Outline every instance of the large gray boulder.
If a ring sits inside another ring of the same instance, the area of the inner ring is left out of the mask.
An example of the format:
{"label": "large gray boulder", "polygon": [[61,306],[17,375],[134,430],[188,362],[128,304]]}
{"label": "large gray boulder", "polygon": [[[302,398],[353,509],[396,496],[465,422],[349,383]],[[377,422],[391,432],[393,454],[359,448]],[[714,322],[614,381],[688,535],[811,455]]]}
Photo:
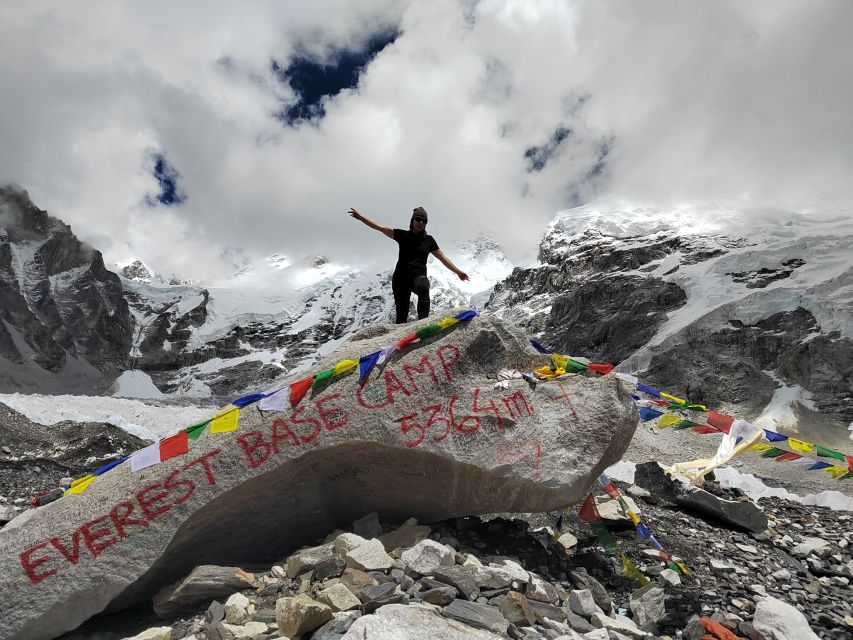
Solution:
{"label": "large gray boulder", "polygon": [[[5,613],[0,638],[47,639],[71,630],[96,613],[140,603],[202,564],[233,565],[270,562],[374,510],[385,521],[402,521],[410,517],[429,522],[456,516],[503,512],[542,512],[580,501],[601,471],[621,458],[636,428],[637,414],[627,388],[616,377],[580,377],[539,384],[535,390],[519,379],[508,388],[496,388],[489,375],[506,366],[528,371],[548,361],[528,346],[525,336],[494,318],[478,317],[403,348],[361,388],[354,370],[309,393],[294,410],[261,413],[254,404],[242,409],[237,431],[215,434],[208,431],[190,443],[189,453],[134,473],[127,462],[98,477],[82,495],[70,495],[35,512],[25,525],[0,534],[0,599]],[[428,321],[398,327],[378,325],[361,332],[320,363],[311,373],[327,370],[343,359],[356,359],[397,341]],[[288,385],[303,376],[281,381]]]}

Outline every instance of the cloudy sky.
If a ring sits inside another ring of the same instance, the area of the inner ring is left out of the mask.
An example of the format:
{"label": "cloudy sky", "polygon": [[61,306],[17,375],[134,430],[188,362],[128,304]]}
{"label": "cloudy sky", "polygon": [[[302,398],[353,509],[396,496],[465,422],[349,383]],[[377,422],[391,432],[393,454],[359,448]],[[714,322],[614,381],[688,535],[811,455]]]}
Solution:
{"label": "cloudy sky", "polygon": [[104,252],[108,263],[138,256],[159,270],[209,281],[246,261],[279,252],[295,258],[315,253],[354,263],[393,263],[395,246],[345,215],[351,205],[379,222],[404,227],[414,206],[430,211],[430,230],[451,257],[453,244],[483,231],[501,242],[516,262],[530,257],[554,212],[604,197],[660,207],[707,201],[745,206],[776,205],[799,210],[843,206],[853,198],[853,3],[846,1],[714,1],[414,0],[114,2],[1,0],[0,17],[0,183],[13,182],[27,189],[37,205],[70,224],[78,236]]}

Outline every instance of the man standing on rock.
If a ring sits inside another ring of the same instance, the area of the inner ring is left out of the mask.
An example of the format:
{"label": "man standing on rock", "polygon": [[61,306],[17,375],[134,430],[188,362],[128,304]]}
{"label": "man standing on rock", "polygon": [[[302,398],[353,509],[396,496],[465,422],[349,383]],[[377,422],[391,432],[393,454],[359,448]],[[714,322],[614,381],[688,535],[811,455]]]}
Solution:
{"label": "man standing on rock", "polygon": [[426,266],[428,255],[432,254],[463,281],[468,280],[468,275],[456,267],[443,253],[432,236],[426,233],[427,213],[423,207],[418,207],[413,210],[408,231],[379,224],[367,218],[352,207],[348,213],[353,217],[397,242],[399,246],[399,255],[392,279],[392,288],[396,309],[396,324],[407,323],[410,298],[413,291],[418,297],[417,312],[419,319],[427,317],[430,309],[429,284]]}

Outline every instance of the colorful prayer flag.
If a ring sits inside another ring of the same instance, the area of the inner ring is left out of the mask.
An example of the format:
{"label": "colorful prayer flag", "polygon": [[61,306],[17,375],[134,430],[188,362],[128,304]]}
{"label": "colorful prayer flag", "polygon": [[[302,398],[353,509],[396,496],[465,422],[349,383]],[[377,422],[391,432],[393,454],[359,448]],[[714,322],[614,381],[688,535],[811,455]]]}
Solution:
{"label": "colorful prayer flag", "polygon": [[641,392],[645,393],[654,397],[660,397],[660,392],[653,388],[647,386],[641,383],[637,383],[637,390]]}
{"label": "colorful prayer flag", "polygon": [[103,474],[127,460],[127,456],[110,462],[93,472],[92,471],[93,475],[98,476]]}
{"label": "colorful prayer flag", "polygon": [[696,433],[703,434],[720,433],[720,429],[716,427],[708,425],[697,425],[690,428]]}
{"label": "colorful prayer flag", "polygon": [[833,466],[829,463],[821,461],[817,461],[808,468],[808,470],[821,470]]}
{"label": "colorful prayer flag", "polygon": [[794,438],[788,437],[788,443],[789,447],[795,451],[806,453],[810,453],[814,452],[814,444],[806,442]]}
{"label": "colorful prayer flag", "polygon": [[441,330],[445,330],[459,323],[459,320],[455,318],[445,317],[438,322]]}
{"label": "colorful prayer flag", "polygon": [[418,339],[417,333],[411,333],[398,341],[395,345],[396,349],[401,349],[407,346],[413,342]]}
{"label": "colorful prayer flag", "polygon": [[322,386],[327,381],[331,379],[334,375],[334,369],[329,369],[320,372],[315,375],[312,382],[311,387],[312,389],[316,389]]}
{"label": "colorful prayer flag", "polygon": [[764,428],[764,434],[768,441],[773,442],[780,442],[788,440],[788,436],[782,435]]}
{"label": "colorful prayer flag", "polygon": [[733,417],[713,411],[709,411],[707,417],[707,424],[713,426],[724,433],[728,433],[734,421]]}
{"label": "colorful prayer flag", "polygon": [[589,371],[594,371],[602,375],[606,375],[612,372],[613,368],[613,364],[604,364],[590,363],[588,367]]}
{"label": "colorful prayer flag", "polygon": [[422,340],[433,335],[438,334],[441,330],[441,326],[437,323],[431,323],[418,328],[415,332],[418,338]]}
{"label": "colorful prayer flag", "polygon": [[478,315],[477,311],[473,310],[470,310],[463,312],[454,316],[456,320],[463,321],[467,321],[472,319]]}
{"label": "colorful prayer flag", "polygon": [[751,445],[748,450],[761,454],[773,448],[772,446],[767,444],[761,443],[756,443]]}
{"label": "colorful prayer flag", "polygon": [[160,441],[160,462],[188,453],[188,436],[186,431],[182,431],[174,435]]}
{"label": "colorful prayer flag", "polygon": [[614,374],[617,378],[625,381],[635,387],[638,383],[638,377],[628,374],[618,372]]}
{"label": "colorful prayer flag", "polygon": [[158,464],[160,460],[159,443],[155,443],[135,452],[130,457],[131,467],[132,473],[148,467]]}
{"label": "colorful prayer flag", "polygon": [[268,394],[259,402],[258,409],[262,411],[284,411],[286,407],[289,391],[289,387],[282,387]]}
{"label": "colorful prayer flag", "polygon": [[663,415],[663,412],[652,409],[648,407],[639,407],[639,416],[641,420],[646,421],[652,420],[657,418]]}
{"label": "colorful prayer flag", "polygon": [[382,364],[387,361],[390,356],[396,349],[396,345],[390,345],[380,349],[380,354],[378,359],[377,364]]}
{"label": "colorful prayer flag", "polygon": [[648,586],[650,582],[629,557],[623,553],[621,554],[623,573],[628,578],[635,580],[643,587]]}
{"label": "colorful prayer flag", "polygon": [[296,407],[311,387],[313,383],[313,375],[300,381],[290,384],[289,400],[292,407]]}
{"label": "colorful prayer flag", "polygon": [[540,353],[548,355],[552,354],[552,350],[547,348],[535,339],[531,339],[530,342],[535,349]]}
{"label": "colorful prayer flag", "polygon": [[88,487],[98,476],[89,473],[88,475],[73,481],[69,488],[65,491],[63,495],[74,494],[82,494]]}
{"label": "colorful prayer flag", "polygon": [[800,454],[789,452],[785,452],[777,457],[776,455],[775,462],[784,461],[791,461],[796,460],[802,457]]}
{"label": "colorful prayer flag", "polygon": [[822,457],[829,457],[844,461],[845,459],[844,455],[839,452],[829,449],[824,448],[819,445],[815,445],[815,452],[817,456]]}
{"label": "colorful prayer flag", "polygon": [[231,404],[238,407],[242,407],[260,400],[264,397],[264,393],[256,393],[239,398],[234,400]]}
{"label": "colorful prayer flag", "polygon": [[761,454],[762,457],[767,458],[774,458],[783,454],[786,453],[783,449],[780,449],[776,447],[771,446]]}
{"label": "colorful prayer flag", "polygon": [[840,466],[832,465],[822,470],[830,474],[831,474],[834,479],[840,479],[848,473],[848,469],[844,467]]}
{"label": "colorful prayer flag", "polygon": [[359,361],[351,359],[347,359],[339,362],[335,365],[333,369],[335,377],[339,376],[345,373],[359,365]]}
{"label": "colorful prayer flag", "polygon": [[189,439],[198,440],[204,431],[206,427],[210,424],[210,420],[196,425],[193,425],[185,429],[185,430]]}
{"label": "colorful prayer flag", "polygon": [[660,392],[660,396],[669,400],[677,404],[682,405],[686,404],[686,400],[680,398],[669,394],[664,392]]}
{"label": "colorful prayer flag", "polygon": [[238,428],[238,424],[240,411],[239,408],[235,408],[233,411],[216,417],[211,421],[210,430],[211,433],[222,433],[234,431]]}
{"label": "colorful prayer flag", "polygon": [[376,351],[374,353],[361,357],[359,361],[359,384],[364,384],[370,373],[377,364],[382,351]]}
{"label": "colorful prayer flag", "polygon": [[656,425],[660,428],[665,428],[677,424],[682,421],[680,417],[670,414],[665,414],[660,417]]}

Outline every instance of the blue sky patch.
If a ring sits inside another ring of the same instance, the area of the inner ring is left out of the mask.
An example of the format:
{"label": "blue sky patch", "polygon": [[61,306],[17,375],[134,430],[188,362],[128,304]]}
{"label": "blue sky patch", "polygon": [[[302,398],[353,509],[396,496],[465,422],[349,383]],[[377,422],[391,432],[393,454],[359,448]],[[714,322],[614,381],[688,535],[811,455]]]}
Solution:
{"label": "blue sky patch", "polygon": [[557,153],[561,144],[572,134],[572,130],[568,128],[560,126],[554,132],[550,140],[543,145],[531,147],[526,150],[523,157],[528,161],[527,172],[529,173],[538,172],[545,168],[550,159],[554,157]]}
{"label": "blue sky patch", "polygon": [[179,184],[180,174],[167,160],[164,153],[156,152],[151,154],[152,166],[152,173],[158,182],[160,189],[159,193],[155,195],[149,194],[145,197],[146,206],[153,207],[159,204],[166,206],[177,206],[186,201],[187,196]]}
{"label": "blue sky patch", "polygon": [[324,98],[336,95],[343,90],[357,87],[360,75],[373,58],[400,35],[399,31],[394,30],[373,36],[360,50],[342,50],[333,52],[328,62],[319,61],[303,55],[294,56],[285,67],[274,59],[271,64],[272,72],[279,81],[290,85],[296,95],[296,101],[275,114],[277,118],[288,125],[295,126],[302,122],[325,117]]}

